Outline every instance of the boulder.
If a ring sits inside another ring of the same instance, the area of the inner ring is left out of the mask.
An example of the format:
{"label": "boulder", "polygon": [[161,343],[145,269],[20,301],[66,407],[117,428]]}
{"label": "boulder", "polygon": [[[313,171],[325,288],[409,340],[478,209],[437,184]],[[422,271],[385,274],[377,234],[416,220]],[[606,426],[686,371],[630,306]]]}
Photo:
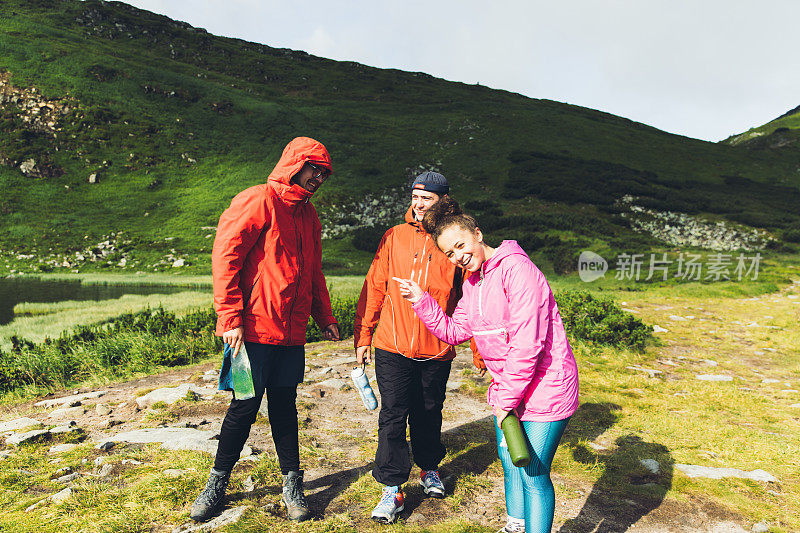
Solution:
{"label": "boulder", "polygon": [[40,442],[49,438],[50,434],[49,430],[34,430],[19,434],[16,433],[6,438],[6,444],[16,446],[29,443]]}
{"label": "boulder", "polygon": [[[216,432],[185,428],[166,427],[168,428],[149,428],[130,431],[104,438],[100,446],[104,446],[107,442],[146,443],[161,443],[161,448],[173,450],[190,450],[213,454],[217,452],[218,441],[213,439],[218,436]],[[253,450],[246,444],[239,457],[250,456]]]}
{"label": "boulder", "polygon": [[39,421],[31,418],[25,417],[15,419],[4,422],[0,422],[0,433],[5,433],[11,431],[15,431],[34,426],[38,426],[42,424]]}
{"label": "boulder", "polygon": [[185,398],[190,391],[204,397],[208,397],[212,396],[216,393],[215,389],[204,388],[191,384],[186,383],[175,387],[162,388],[154,390],[136,399],[136,403],[141,410],[158,402],[163,402],[168,405],[173,404],[180,400]]}

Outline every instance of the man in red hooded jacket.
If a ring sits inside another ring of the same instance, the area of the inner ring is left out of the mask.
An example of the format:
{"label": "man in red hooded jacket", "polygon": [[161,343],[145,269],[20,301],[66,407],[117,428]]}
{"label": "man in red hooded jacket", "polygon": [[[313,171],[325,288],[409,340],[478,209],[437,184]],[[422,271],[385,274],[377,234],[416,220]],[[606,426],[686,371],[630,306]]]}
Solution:
{"label": "man in red hooded jacket", "polygon": [[190,517],[198,522],[210,518],[222,502],[233,466],[239,457],[266,391],[270,426],[284,480],[282,500],[291,519],[301,521],[311,517],[303,492],[303,472],[299,467],[299,453],[296,388],[303,379],[306,327],[311,314],[327,340],[338,340],[339,333],[321,267],[321,226],[316,212],[309,200],[318,187],[330,176],[332,169],[329,153],[322,144],[310,138],[297,137],[288,144],[266,183],[249,188],[237,195],[220,218],[212,254],[214,304],[218,317],[216,332],[226,343],[220,382],[220,390],[232,390],[230,371],[231,359],[242,355],[238,352],[243,344],[252,370],[255,397],[242,400],[232,399],[221,428],[215,463],[206,486],[192,506]]}

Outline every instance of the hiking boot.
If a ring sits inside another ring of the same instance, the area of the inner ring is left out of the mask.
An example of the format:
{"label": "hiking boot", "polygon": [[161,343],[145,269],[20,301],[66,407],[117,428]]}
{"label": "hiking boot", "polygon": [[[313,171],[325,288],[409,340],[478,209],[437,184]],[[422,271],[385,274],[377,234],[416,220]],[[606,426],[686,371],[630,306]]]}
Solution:
{"label": "hiking boot", "polygon": [[222,503],[230,478],[230,472],[220,471],[212,468],[210,476],[205,487],[193,504],[190,511],[190,518],[195,521],[205,521],[212,517]]}
{"label": "hiking boot", "polygon": [[290,471],[288,474],[283,476],[283,487],[281,500],[287,511],[288,519],[296,521],[303,521],[308,520],[311,516],[303,491],[303,471]]}
{"label": "hiking boot", "polygon": [[445,494],[445,488],[443,483],[440,478],[437,470],[432,470],[426,471],[422,470],[420,476],[420,484],[423,488],[424,493],[429,496],[436,498],[443,498]]}
{"label": "hiking boot", "polygon": [[378,522],[389,524],[393,523],[396,519],[398,514],[404,510],[404,495],[398,486],[388,486],[384,488],[381,499],[371,513],[371,518]]}

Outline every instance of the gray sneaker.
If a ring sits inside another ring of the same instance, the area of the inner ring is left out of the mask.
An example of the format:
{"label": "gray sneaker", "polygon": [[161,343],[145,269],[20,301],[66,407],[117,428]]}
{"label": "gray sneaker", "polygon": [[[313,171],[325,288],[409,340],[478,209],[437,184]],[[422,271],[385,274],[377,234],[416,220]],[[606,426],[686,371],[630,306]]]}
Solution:
{"label": "gray sneaker", "polygon": [[283,476],[283,487],[281,500],[287,511],[288,518],[298,522],[307,520],[312,517],[303,492],[303,471],[290,471],[288,474]]}
{"label": "gray sneaker", "polygon": [[190,511],[190,519],[197,521],[205,521],[212,517],[219,507],[223,500],[230,478],[230,472],[222,472],[212,469],[210,476],[205,487],[193,504]]}

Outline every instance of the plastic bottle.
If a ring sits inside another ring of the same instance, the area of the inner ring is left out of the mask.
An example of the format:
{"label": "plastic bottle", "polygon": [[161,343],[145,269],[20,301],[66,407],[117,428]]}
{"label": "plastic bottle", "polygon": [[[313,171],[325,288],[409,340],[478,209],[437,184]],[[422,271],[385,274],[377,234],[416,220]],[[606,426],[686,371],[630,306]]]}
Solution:
{"label": "plastic bottle", "polygon": [[518,467],[525,467],[530,463],[531,459],[526,438],[518,418],[515,414],[509,413],[501,423],[501,428],[503,432],[510,456],[514,465]]}
{"label": "plastic bottle", "polygon": [[358,392],[367,410],[373,410],[377,408],[378,403],[374,393],[370,385],[369,380],[362,365],[362,367],[355,367],[351,373],[351,377]]}
{"label": "plastic bottle", "polygon": [[230,348],[231,352],[231,376],[233,383],[234,397],[238,400],[246,400],[254,397],[254,388],[249,358],[244,344],[242,341],[237,356],[233,358],[233,348]]}

